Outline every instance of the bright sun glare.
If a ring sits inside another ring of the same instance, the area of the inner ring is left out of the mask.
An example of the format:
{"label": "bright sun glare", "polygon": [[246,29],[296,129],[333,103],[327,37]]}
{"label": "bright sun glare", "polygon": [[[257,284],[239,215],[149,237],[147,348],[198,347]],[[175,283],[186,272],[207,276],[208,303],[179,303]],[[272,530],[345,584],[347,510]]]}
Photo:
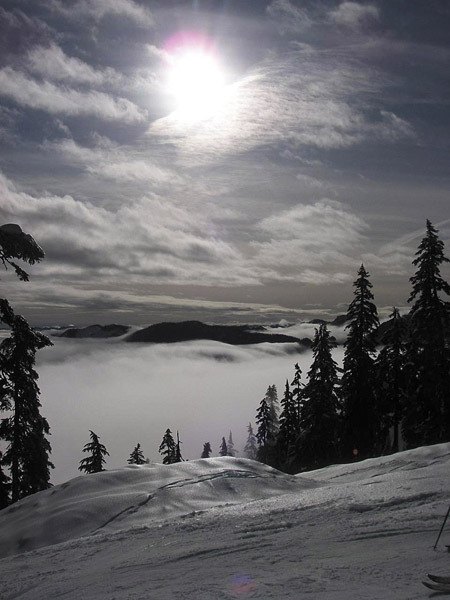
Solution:
{"label": "bright sun glare", "polygon": [[177,111],[186,118],[190,119],[207,118],[213,114],[223,100],[225,92],[225,80],[223,71],[213,50],[207,47],[191,45],[186,45],[176,49],[175,53],[170,53],[170,57],[168,69],[168,89],[175,99],[177,106]]}

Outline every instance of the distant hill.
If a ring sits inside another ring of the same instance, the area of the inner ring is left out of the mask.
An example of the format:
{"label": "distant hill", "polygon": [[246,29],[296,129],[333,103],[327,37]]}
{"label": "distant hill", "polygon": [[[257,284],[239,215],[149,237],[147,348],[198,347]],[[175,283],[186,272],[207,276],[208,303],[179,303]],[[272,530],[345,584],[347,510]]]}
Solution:
{"label": "distant hill", "polygon": [[183,322],[168,322],[156,324],[134,332],[126,338],[126,342],[169,343],[198,340],[211,340],[234,345],[245,345],[265,342],[274,343],[297,343],[309,348],[312,342],[306,338],[301,340],[295,337],[286,335],[265,333],[259,331],[254,331],[252,325],[208,325],[198,321],[185,321]]}
{"label": "distant hill", "polygon": [[118,337],[124,335],[129,331],[130,327],[128,326],[116,324],[102,325],[97,324],[81,328],[70,328],[59,334],[55,334],[59,337],[80,339],[85,338],[107,338]]}

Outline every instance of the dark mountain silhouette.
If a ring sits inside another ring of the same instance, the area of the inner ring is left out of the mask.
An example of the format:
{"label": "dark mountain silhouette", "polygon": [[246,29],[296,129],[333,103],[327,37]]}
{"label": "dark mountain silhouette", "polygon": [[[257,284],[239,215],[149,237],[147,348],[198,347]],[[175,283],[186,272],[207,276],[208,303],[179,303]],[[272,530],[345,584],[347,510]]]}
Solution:
{"label": "dark mountain silhouette", "polygon": [[264,333],[254,330],[254,326],[248,325],[208,325],[198,321],[184,321],[182,322],[169,322],[156,324],[134,332],[127,337],[125,341],[132,342],[163,343],[170,343],[197,340],[212,340],[234,345],[244,345],[264,342],[277,343],[298,343],[306,347],[310,347],[311,341],[306,338],[302,340],[295,337],[285,335]]}
{"label": "dark mountain silhouette", "polygon": [[129,331],[130,327],[128,326],[116,324],[102,325],[95,324],[97,325],[92,325],[82,328],[70,328],[59,334],[54,334],[60,337],[81,339],[82,338],[105,338],[118,337],[124,335]]}

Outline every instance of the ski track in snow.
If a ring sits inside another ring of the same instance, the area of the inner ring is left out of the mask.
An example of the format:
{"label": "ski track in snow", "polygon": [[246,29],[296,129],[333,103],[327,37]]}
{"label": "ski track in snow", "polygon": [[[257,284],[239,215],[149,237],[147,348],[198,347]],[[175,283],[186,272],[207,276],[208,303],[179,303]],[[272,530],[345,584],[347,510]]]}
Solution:
{"label": "ski track in snow", "polygon": [[450,557],[443,544],[450,540],[450,522],[436,553],[432,548],[448,506],[450,487],[450,444],[443,444],[353,464],[341,465],[291,477],[249,460],[226,458],[194,461],[171,466],[132,467],[78,478],[24,500],[0,513],[0,551],[4,557],[0,562],[0,600],[176,600],[227,600],[232,598],[358,600],[416,600],[437,595],[421,586],[427,572],[450,575]]}

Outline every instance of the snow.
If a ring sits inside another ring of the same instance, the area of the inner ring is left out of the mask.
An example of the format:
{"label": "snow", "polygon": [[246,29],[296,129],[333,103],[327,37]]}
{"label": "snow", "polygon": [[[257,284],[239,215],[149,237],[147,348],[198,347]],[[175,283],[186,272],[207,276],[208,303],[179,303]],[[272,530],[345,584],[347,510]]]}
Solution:
{"label": "snow", "polygon": [[131,466],[94,475],[82,476],[23,500],[0,513],[0,595],[1,599],[46,600],[57,598],[84,600],[165,600],[179,598],[206,600],[237,598],[280,599],[316,598],[333,600],[392,599],[416,600],[430,595],[420,582],[427,572],[450,575],[450,560],[444,546],[450,536],[450,522],[436,553],[432,548],[449,503],[450,444],[442,444],[351,464],[335,466],[291,477],[255,462],[231,457],[199,460],[169,466],[157,465]]}

